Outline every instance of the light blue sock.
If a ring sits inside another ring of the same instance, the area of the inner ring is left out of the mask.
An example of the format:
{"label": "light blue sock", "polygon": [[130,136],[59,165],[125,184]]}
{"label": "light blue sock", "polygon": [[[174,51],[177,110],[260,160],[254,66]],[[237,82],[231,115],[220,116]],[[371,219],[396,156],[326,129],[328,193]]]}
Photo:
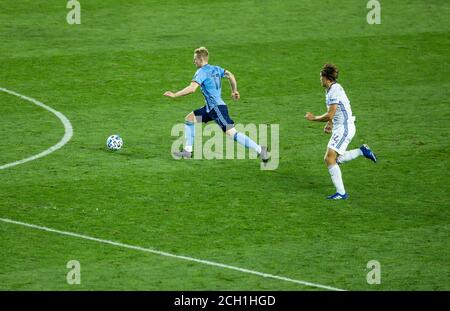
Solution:
{"label": "light blue sock", "polygon": [[187,121],[185,123],[185,141],[186,141],[184,149],[189,152],[192,152],[192,148],[194,140],[195,134],[195,128],[194,123]]}
{"label": "light blue sock", "polygon": [[261,147],[255,142],[247,136],[239,132],[235,132],[237,133],[234,136],[234,140],[238,142],[239,144],[243,145],[248,148],[252,149],[259,154],[260,152],[261,154]]}

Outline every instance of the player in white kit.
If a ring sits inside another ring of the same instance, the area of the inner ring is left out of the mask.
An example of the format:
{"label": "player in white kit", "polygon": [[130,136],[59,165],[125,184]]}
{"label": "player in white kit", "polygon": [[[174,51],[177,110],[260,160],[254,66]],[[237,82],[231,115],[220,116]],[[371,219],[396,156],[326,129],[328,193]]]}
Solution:
{"label": "player in white kit", "polygon": [[339,165],[352,160],[362,155],[376,163],[377,158],[368,145],[364,144],[359,148],[347,151],[347,148],[355,134],[356,130],[355,123],[355,118],[352,113],[350,102],[342,86],[336,81],[339,73],[337,67],[331,64],[325,64],[320,73],[321,84],[326,90],[326,98],[327,112],[319,117],[307,111],[305,118],[310,121],[327,122],[324,131],[332,134],[327,147],[327,151],[324,159],[329,171],[333,183],[336,188],[336,193],[327,197],[327,199],[339,200],[348,198],[348,194],[345,190]]}

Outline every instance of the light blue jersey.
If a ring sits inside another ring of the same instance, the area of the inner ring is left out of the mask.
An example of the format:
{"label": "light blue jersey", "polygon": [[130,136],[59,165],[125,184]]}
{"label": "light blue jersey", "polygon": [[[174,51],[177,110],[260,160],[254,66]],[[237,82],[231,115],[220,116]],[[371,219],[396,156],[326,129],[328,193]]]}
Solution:
{"label": "light blue jersey", "polygon": [[222,89],[221,79],[224,77],[225,71],[223,68],[207,64],[202,67],[198,69],[194,76],[192,80],[200,85],[202,93],[205,99],[207,112],[209,112],[214,109],[214,107],[221,105],[226,105],[226,103],[222,100],[221,95],[221,87]]}

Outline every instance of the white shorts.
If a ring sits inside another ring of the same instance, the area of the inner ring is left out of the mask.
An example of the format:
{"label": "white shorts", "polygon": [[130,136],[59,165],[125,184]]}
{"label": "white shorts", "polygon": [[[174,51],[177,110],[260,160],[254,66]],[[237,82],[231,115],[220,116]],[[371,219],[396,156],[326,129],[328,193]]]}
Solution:
{"label": "white shorts", "polygon": [[342,125],[335,125],[333,128],[332,135],[330,139],[328,144],[328,148],[336,151],[340,155],[344,154],[347,148],[354,136],[356,132],[356,128],[354,123],[347,123]]}

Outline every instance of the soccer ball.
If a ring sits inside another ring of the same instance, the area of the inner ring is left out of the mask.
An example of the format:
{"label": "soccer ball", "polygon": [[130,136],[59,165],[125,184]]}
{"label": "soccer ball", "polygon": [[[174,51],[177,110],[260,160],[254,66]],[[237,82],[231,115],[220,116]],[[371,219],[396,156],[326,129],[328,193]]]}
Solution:
{"label": "soccer ball", "polygon": [[112,135],[110,136],[109,136],[106,142],[107,148],[111,150],[116,151],[122,148],[123,144],[123,142],[122,138],[118,135]]}

